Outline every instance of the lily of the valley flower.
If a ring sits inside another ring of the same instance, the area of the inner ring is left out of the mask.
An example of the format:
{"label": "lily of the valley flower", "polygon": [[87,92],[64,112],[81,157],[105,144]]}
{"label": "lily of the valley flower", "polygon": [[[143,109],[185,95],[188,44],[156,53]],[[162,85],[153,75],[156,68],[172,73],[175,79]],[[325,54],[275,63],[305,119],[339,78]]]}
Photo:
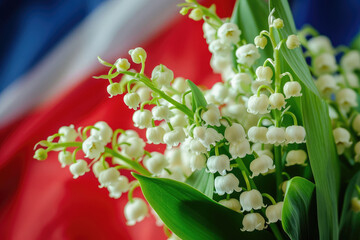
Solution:
{"label": "lily of the valley flower", "polygon": [[214,182],[216,193],[219,195],[224,195],[225,193],[230,194],[234,192],[234,191],[239,192],[242,190],[239,186],[239,181],[237,177],[232,173],[230,173],[223,176],[217,176],[215,179],[215,184]]}
{"label": "lily of the valley flower", "polygon": [[76,163],[71,164],[69,168],[70,172],[73,174],[73,178],[76,179],[80,176],[83,176],[85,173],[90,171],[89,167],[88,166],[86,161],[81,159],[80,159],[76,161]]}
{"label": "lily of the valley flower", "polygon": [[100,156],[105,150],[105,144],[103,140],[101,139],[99,135],[92,135],[89,137],[83,142],[82,147],[83,152],[87,155],[84,156],[90,159],[98,159]]}
{"label": "lily of the valley flower", "polygon": [[251,232],[255,230],[261,230],[265,229],[265,219],[258,213],[250,213],[245,215],[242,222],[243,226],[244,227],[240,230],[243,231],[247,231]]}
{"label": "lily of the valley flower", "polygon": [[127,225],[132,226],[137,222],[139,222],[143,220],[146,215],[147,217],[148,213],[148,209],[147,205],[143,199],[137,198],[133,198],[131,202],[130,200],[125,206],[124,211],[125,216],[127,220]]}
{"label": "lily of the valley flower", "polygon": [[242,192],[240,195],[240,203],[242,207],[242,212],[247,211],[251,211],[252,209],[256,210],[266,207],[263,202],[263,198],[261,194],[258,190],[254,189],[251,189],[253,190]]}

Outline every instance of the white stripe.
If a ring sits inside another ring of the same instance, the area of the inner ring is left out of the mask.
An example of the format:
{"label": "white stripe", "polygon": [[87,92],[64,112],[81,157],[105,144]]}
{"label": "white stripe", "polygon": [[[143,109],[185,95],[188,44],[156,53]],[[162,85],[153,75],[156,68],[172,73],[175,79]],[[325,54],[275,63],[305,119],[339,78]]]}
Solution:
{"label": "white stripe", "polygon": [[82,76],[89,75],[94,67],[95,69],[99,66],[96,57],[101,56],[105,59],[114,59],[119,54],[124,55],[128,49],[139,44],[162,29],[172,19],[177,16],[176,12],[179,10],[175,5],[180,1],[162,0],[110,0],[105,2],[100,6],[90,15],[65,39],[30,71],[6,88],[0,96],[0,127],[5,125],[23,114],[23,113],[47,99],[59,96],[65,89],[70,88],[80,80]]}

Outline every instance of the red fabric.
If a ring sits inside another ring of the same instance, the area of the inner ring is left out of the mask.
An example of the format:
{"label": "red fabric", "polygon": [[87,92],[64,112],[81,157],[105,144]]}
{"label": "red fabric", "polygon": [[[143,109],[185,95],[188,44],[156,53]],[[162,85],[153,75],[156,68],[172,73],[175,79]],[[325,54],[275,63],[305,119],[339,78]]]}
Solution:
{"label": "red fabric", "polygon": [[[61,169],[55,153],[50,153],[46,161],[40,162],[33,159],[33,147],[35,143],[57,132],[60,126],[73,124],[77,127],[91,125],[98,121],[103,120],[109,123],[112,128],[121,128],[126,129],[133,128],[131,118],[133,111],[129,110],[122,102],[122,96],[109,99],[106,90],[107,82],[103,80],[94,80],[91,76],[105,74],[106,68],[99,68],[96,72],[86,73],[83,82],[66,93],[60,99],[54,99],[23,117],[0,131],[0,239],[22,240],[43,239],[51,240],[56,239],[165,239],[162,228],[155,226],[153,215],[148,217],[142,222],[132,227],[126,226],[123,214],[123,208],[127,201],[126,195],[117,200],[109,198],[107,190],[98,188],[99,183],[91,173],[73,180],[68,168]],[[175,76],[182,76],[208,86],[220,78],[213,74],[209,66],[210,55],[205,41],[202,36],[201,23],[190,20],[185,17],[181,17],[169,23],[169,27],[143,45],[148,54],[146,73],[151,74],[152,68],[161,62],[174,71]],[[235,1],[216,1],[223,6],[217,10],[221,16],[229,16]],[[138,190],[135,195],[142,196]]]}

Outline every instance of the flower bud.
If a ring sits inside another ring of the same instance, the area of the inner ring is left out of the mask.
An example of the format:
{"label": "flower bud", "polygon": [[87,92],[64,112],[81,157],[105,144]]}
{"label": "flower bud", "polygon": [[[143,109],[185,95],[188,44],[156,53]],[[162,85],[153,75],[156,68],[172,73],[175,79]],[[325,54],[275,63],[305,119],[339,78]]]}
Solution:
{"label": "flower bud", "polygon": [[77,160],[76,163],[71,164],[69,168],[70,172],[73,174],[73,178],[76,179],[80,176],[83,176],[85,173],[90,171],[90,169],[88,167],[87,162],[81,159],[79,160]]}
{"label": "flower bud", "polygon": [[110,97],[110,98],[119,94],[122,94],[121,87],[121,85],[119,83],[115,82],[116,83],[112,83],[107,86],[107,92],[109,93]]}
{"label": "flower bud", "polygon": [[255,127],[251,127],[248,131],[248,136],[250,141],[254,143],[267,143],[267,139],[266,135],[268,130],[266,127],[259,127],[253,126]]}
{"label": "flower bud", "polygon": [[225,193],[230,194],[234,192],[234,191],[239,192],[242,190],[239,186],[239,181],[237,177],[234,174],[230,173],[223,176],[217,176],[214,183],[216,192],[219,195],[224,195]]}
{"label": "flower bud", "polygon": [[204,15],[202,10],[200,8],[197,8],[193,9],[189,15],[189,18],[194,19],[192,20],[198,21],[202,20],[203,16]]}
{"label": "flower bud", "polygon": [[306,132],[303,126],[298,126],[292,125],[294,126],[288,126],[286,129],[285,136],[287,143],[298,143],[296,144],[304,143],[305,141]]}
{"label": "flower bud", "polygon": [[269,156],[265,155],[262,155],[257,158],[253,160],[250,164],[250,169],[252,172],[253,173],[251,177],[252,178],[259,175],[260,174],[264,174],[268,172],[270,170],[275,168],[275,164],[274,166],[273,161]]}
{"label": "flower bud", "polygon": [[280,29],[284,27],[284,23],[282,19],[278,18],[273,21],[273,26],[278,29]]}
{"label": "flower bud", "polygon": [[236,51],[237,62],[244,65],[248,66],[248,67],[252,66],[255,61],[260,58],[260,54],[259,54],[258,50],[254,44],[247,44],[239,47]]}
{"label": "flower bud", "polygon": [[108,185],[109,195],[110,197],[116,199],[120,198],[123,192],[124,192],[128,191],[130,186],[129,183],[128,178],[124,176],[119,176],[117,180],[113,182],[109,187]]}
{"label": "flower bud", "polygon": [[130,200],[125,206],[124,211],[125,218],[127,219],[127,223],[125,223],[129,226],[133,226],[136,222],[139,222],[143,220],[146,215],[147,217],[148,211],[148,209],[146,204],[144,200],[139,198],[133,198],[131,202]]}
{"label": "flower bud", "polygon": [[308,43],[308,47],[310,51],[311,52],[315,55],[317,55],[321,53],[331,53],[333,52],[333,48],[330,39],[325,36],[319,36],[309,39]]}
{"label": "flower bud", "polygon": [[239,200],[232,198],[228,199],[224,199],[219,201],[218,203],[234,211],[239,212],[240,212],[241,206]]}
{"label": "flower bud", "polygon": [[331,75],[327,74],[320,76],[315,83],[319,91],[323,96],[328,97],[338,89],[335,78]]}
{"label": "flower bud", "polygon": [[134,112],[133,117],[134,126],[139,128],[142,129],[147,128],[152,126],[152,115],[150,111],[145,109],[143,110],[139,110]]}
{"label": "flower bud", "polygon": [[276,109],[280,110],[285,107],[286,104],[285,99],[283,94],[279,93],[274,93],[270,95],[269,100],[270,105],[272,109]]}
{"label": "flower bud", "polygon": [[286,162],[285,166],[292,166],[297,164],[300,165],[304,165],[307,158],[307,155],[305,151],[301,149],[299,150],[292,150],[287,153],[286,158]]}
{"label": "flower bud", "polygon": [[298,97],[302,96],[301,91],[301,86],[298,82],[292,81],[288,82],[286,82],[283,88],[284,93],[287,99],[291,97]]}
{"label": "flower bud", "polygon": [[92,135],[89,137],[83,142],[82,147],[83,152],[86,154],[85,157],[91,159],[98,159],[100,156],[105,150],[105,145],[104,141],[102,141],[98,135]]}
{"label": "flower bud", "polygon": [[284,194],[286,193],[287,186],[288,182],[288,180],[285,181],[281,183],[281,188]]}
{"label": "flower bud", "polygon": [[62,169],[63,168],[68,165],[72,164],[73,162],[72,154],[68,151],[60,151],[58,155],[58,159],[61,164]]}
{"label": "flower bud", "polygon": [[263,49],[266,47],[267,43],[267,38],[264,36],[256,36],[254,40],[255,45],[260,48]]}
{"label": "flower bud", "polygon": [[351,210],[357,213],[360,212],[360,199],[356,197],[353,197],[351,200]]}
{"label": "flower bud", "polygon": [[231,87],[237,91],[241,93],[245,93],[250,91],[250,87],[252,82],[252,79],[250,75],[246,73],[238,73],[237,75],[236,73],[230,81]]}
{"label": "flower bud", "polygon": [[153,69],[152,74],[151,80],[156,82],[160,88],[164,86],[164,87],[168,87],[170,86],[170,82],[174,79],[174,73],[164,65],[160,64]]}
{"label": "flower bud", "polygon": [[175,127],[174,130],[171,131],[164,134],[164,138],[163,139],[165,143],[166,143],[168,147],[173,147],[179,145],[179,143],[183,142],[184,141],[186,136],[184,131],[183,128],[179,127]]}
{"label": "flower bud", "polygon": [[99,181],[100,183],[99,188],[107,187],[111,185],[115,182],[117,181],[117,180],[120,176],[120,172],[116,169],[112,167],[102,171],[99,175]]}
{"label": "flower bud", "polygon": [[131,137],[126,140],[126,143],[128,144],[123,144],[121,145],[122,153],[126,155],[131,158],[135,158],[136,159],[142,156],[143,156],[144,152],[145,143],[142,138],[136,137]]}
{"label": "flower bud", "polygon": [[328,53],[324,53],[314,58],[316,59],[313,60],[313,65],[315,74],[319,76],[325,74],[331,74],[337,70],[337,66],[336,61],[334,55]]}
{"label": "flower bud", "polygon": [[230,164],[230,160],[226,155],[222,154],[223,155],[216,156],[212,156],[208,158],[207,162],[207,166],[209,170],[210,173],[214,173],[218,172],[219,174],[224,175],[226,174],[226,171],[231,171]]}
{"label": "flower bud", "polygon": [[350,134],[347,129],[339,127],[335,129],[334,128],[333,133],[335,142],[337,149],[338,154],[340,155],[344,153],[345,149],[346,148],[350,147],[352,143]]}
{"label": "flower bud", "polygon": [[360,69],[360,55],[359,51],[355,50],[351,50],[348,52],[341,58],[340,63],[343,69],[348,72]]}
{"label": "flower bud", "polygon": [[276,146],[277,146],[285,142],[285,136],[286,138],[285,132],[283,128],[271,126],[270,128],[269,126],[266,136],[268,140],[268,143],[273,144]]}
{"label": "flower bud", "polygon": [[270,83],[273,81],[271,79],[273,75],[273,72],[271,68],[267,66],[259,66],[256,70],[257,81],[266,81]]}
{"label": "flower bud", "polygon": [[232,23],[225,23],[218,29],[217,34],[219,38],[220,39],[225,43],[231,44],[235,44],[239,42],[240,40],[240,36],[241,32],[236,24]]}
{"label": "flower bud", "polygon": [[47,151],[45,149],[41,148],[40,148],[37,150],[36,151],[33,157],[33,158],[41,161],[44,160],[46,160],[48,156]]}
{"label": "flower bud", "polygon": [[265,212],[266,216],[268,219],[268,220],[267,224],[274,223],[278,221],[279,219],[281,222],[282,210],[283,206],[283,202],[279,202],[274,205],[272,205],[268,206]]}
{"label": "flower bud", "polygon": [[257,114],[264,114],[269,113],[268,107],[269,105],[269,99],[265,94],[261,94],[259,97],[256,95],[251,96],[248,100],[248,106],[247,110],[248,112],[256,115]]}
{"label": "flower bud", "polygon": [[138,47],[134,49],[131,49],[129,52],[129,53],[131,56],[133,62],[139,64],[143,61],[145,62],[146,58],[147,58],[147,54],[145,50],[143,48],[139,47]]}
{"label": "flower bud", "polygon": [[172,88],[181,93],[187,92],[186,91],[189,89],[188,85],[183,77],[178,77],[174,79],[174,81],[171,86],[172,86]]}
{"label": "flower bud", "polygon": [[243,140],[234,142],[230,142],[229,149],[229,153],[230,153],[232,157],[231,159],[239,158],[243,158],[244,157],[248,154],[251,154],[250,144],[248,140],[246,139]]}
{"label": "flower bud", "polygon": [[123,58],[118,58],[120,59],[117,59],[115,63],[114,64],[114,65],[119,73],[121,71],[126,71],[130,68],[130,64],[127,59]]}
{"label": "flower bud", "polygon": [[136,110],[139,106],[140,102],[140,96],[136,92],[134,93],[129,93],[125,94],[124,99],[123,99],[125,104],[130,108],[128,109],[132,109]]}
{"label": "flower bud", "polygon": [[235,142],[244,140],[246,136],[245,131],[242,125],[237,123],[233,123],[232,126],[227,127],[224,134],[225,138],[230,142]]}
{"label": "flower bud", "polygon": [[202,154],[192,154],[190,157],[190,167],[192,171],[199,170],[203,169],[206,165],[206,157]]}
{"label": "flower bud", "polygon": [[357,107],[358,105],[357,100],[357,96],[356,92],[352,89],[348,88],[344,88],[342,89],[336,93],[336,102],[342,110],[346,111],[347,112],[349,111],[351,107]]}
{"label": "flower bud", "polygon": [[164,156],[164,155],[161,154],[157,152],[152,152],[150,158],[145,158],[143,162],[145,167],[149,170],[149,172],[156,175],[160,174],[163,169],[167,166],[167,162]]}
{"label": "flower bud", "polygon": [[136,92],[139,96],[140,98],[140,102],[142,102],[149,101],[151,98],[151,94],[152,90],[146,87],[139,87],[136,91]]}
{"label": "flower bud", "polygon": [[254,189],[251,189],[253,190],[242,192],[240,195],[240,203],[242,207],[242,211],[241,212],[247,211],[251,211],[252,209],[257,210],[263,208],[261,207],[266,207],[263,202],[263,199],[261,194],[258,190]]}
{"label": "flower bud", "polygon": [[78,136],[78,134],[76,130],[74,129],[74,125],[70,125],[69,127],[65,126],[61,127],[58,132],[61,135],[59,139],[59,143],[68,142],[74,142]]}
{"label": "flower bud", "polygon": [[95,127],[99,129],[99,130],[93,128],[92,130],[91,128],[91,135],[98,135],[102,141],[106,144],[110,142],[112,138],[113,132],[113,131],[107,123],[103,121],[99,121],[93,126]]}
{"label": "flower bud", "polygon": [[286,45],[288,49],[293,49],[298,48],[301,44],[299,39],[297,35],[289,35],[286,42]]}
{"label": "flower bud", "polygon": [[211,104],[207,106],[207,110],[201,114],[202,119],[206,122],[206,124],[213,126],[220,126],[220,119],[221,117],[219,109],[215,105]]}
{"label": "flower bud", "polygon": [[150,143],[157,144],[164,143],[163,139],[164,135],[166,132],[161,126],[157,126],[155,127],[147,128],[146,133],[146,138],[148,139],[148,143]]}
{"label": "flower bud", "polygon": [[265,219],[258,213],[250,213],[245,215],[242,222],[243,226],[244,227],[240,230],[243,231],[247,231],[251,232],[255,230],[261,230],[265,229]]}
{"label": "flower bud", "polygon": [[189,9],[189,8],[184,7],[182,8],[181,9],[179,13],[184,16],[188,13]]}
{"label": "flower bud", "polygon": [[92,170],[95,176],[98,178],[101,172],[108,168],[109,168],[109,164],[105,161],[96,161],[93,165]]}

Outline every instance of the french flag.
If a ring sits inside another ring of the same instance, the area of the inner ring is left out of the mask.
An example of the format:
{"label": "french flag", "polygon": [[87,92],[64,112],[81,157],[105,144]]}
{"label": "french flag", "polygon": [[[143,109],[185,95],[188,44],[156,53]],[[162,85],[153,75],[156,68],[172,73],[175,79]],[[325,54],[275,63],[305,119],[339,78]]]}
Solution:
{"label": "french flag", "polygon": [[[50,153],[46,161],[40,162],[33,159],[33,148],[35,143],[57,132],[59,127],[73,124],[77,127],[91,125],[99,121],[105,121],[113,128],[134,129],[131,118],[133,112],[122,102],[122,95],[109,99],[106,89],[108,81],[91,78],[106,73],[106,68],[97,62],[97,55],[111,63],[120,57],[129,58],[128,50],[140,46],[146,50],[148,55],[145,74],[150,75],[153,68],[161,63],[173,70],[175,75],[187,78],[198,84],[209,87],[221,78],[209,66],[211,56],[202,33],[202,23],[191,20],[178,14],[180,0],[106,0],[2,0],[0,4],[1,23],[0,54],[0,238],[5,240],[100,239],[166,239],[163,229],[155,225],[155,219],[151,214],[142,222],[132,227],[126,226],[123,209],[127,201],[126,195],[117,200],[109,198],[107,190],[98,188],[99,182],[91,173],[74,180],[69,170],[60,168],[56,153]],[[291,2],[296,23],[299,28],[304,24],[311,24],[323,34],[328,35],[335,45],[348,44],[360,29],[360,1],[349,0],[339,2],[335,0],[295,0]],[[215,2],[220,17],[230,17],[236,0],[201,1],[208,7]],[[134,196],[142,196],[139,190]]]}

